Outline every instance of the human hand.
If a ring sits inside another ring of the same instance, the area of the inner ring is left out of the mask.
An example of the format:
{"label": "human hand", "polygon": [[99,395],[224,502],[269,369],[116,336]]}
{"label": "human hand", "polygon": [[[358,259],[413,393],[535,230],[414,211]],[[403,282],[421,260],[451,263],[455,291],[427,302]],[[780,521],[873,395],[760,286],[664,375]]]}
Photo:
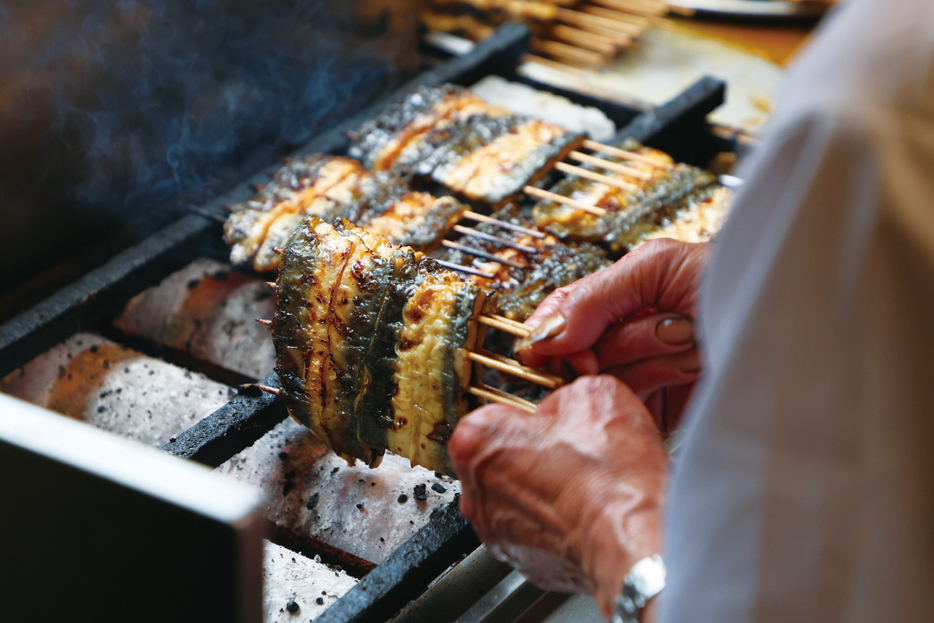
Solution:
{"label": "human hand", "polygon": [[584,377],[558,390],[541,403],[533,415],[504,405],[488,405],[460,419],[448,444],[449,455],[462,484],[461,511],[494,555],[511,563],[539,587],[568,592],[591,592],[605,617],[610,614],[626,573],[637,560],[661,551],[661,521],[667,457],[660,436],[645,406],[627,387],[611,376]]}
{"label": "human hand", "polygon": [[659,238],[626,255],[612,266],[552,293],[525,323],[536,328],[529,339],[517,343],[519,358],[528,365],[547,369],[561,375],[570,367],[578,375],[611,374],[627,384],[649,407],[660,429],[667,433],[676,427],[701,368],[692,322],[696,316],[697,294],[710,251],[709,244],[692,244]]}

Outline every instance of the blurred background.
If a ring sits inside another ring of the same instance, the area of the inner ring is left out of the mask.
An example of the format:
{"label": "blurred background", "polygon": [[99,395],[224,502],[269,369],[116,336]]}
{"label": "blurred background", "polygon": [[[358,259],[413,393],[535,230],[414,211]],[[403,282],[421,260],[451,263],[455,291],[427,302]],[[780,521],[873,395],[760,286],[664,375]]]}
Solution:
{"label": "blurred background", "polygon": [[[214,0],[149,2],[138,0],[13,0],[0,4],[0,248],[0,291],[8,290],[91,243],[100,246],[103,257],[138,237],[137,230],[152,230],[141,218],[164,222],[177,217],[179,205],[219,193],[394,88],[420,68],[417,51],[418,4],[408,0]],[[162,206],[159,215],[148,214],[155,206]]]}

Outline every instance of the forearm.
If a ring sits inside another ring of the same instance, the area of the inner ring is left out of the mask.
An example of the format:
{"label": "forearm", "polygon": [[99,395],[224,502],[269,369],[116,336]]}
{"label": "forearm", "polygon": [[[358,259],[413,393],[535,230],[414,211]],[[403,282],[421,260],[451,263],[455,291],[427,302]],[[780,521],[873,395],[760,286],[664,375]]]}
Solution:
{"label": "forearm", "polygon": [[582,539],[582,566],[592,582],[591,592],[601,612],[607,618],[611,615],[626,575],[636,562],[662,552],[663,474],[647,473],[640,478],[641,482],[636,486],[611,486],[604,490],[603,494],[590,492],[588,496],[593,502],[593,510],[589,513],[585,522],[589,536]]}

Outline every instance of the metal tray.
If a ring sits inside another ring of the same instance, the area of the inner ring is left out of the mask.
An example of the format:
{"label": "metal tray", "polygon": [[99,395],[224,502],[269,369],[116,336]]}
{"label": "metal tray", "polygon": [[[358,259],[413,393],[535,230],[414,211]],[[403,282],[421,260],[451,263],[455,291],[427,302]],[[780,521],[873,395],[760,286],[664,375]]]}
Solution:
{"label": "metal tray", "polygon": [[735,17],[780,19],[797,18],[814,18],[822,15],[834,4],[826,2],[791,2],[780,0],[670,0],[668,4],[692,10],[704,15]]}

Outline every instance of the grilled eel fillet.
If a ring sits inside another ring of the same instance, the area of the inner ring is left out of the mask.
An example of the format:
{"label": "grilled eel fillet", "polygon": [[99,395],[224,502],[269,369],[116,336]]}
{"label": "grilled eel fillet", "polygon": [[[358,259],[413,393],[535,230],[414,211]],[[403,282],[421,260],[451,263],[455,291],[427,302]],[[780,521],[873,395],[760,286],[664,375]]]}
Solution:
{"label": "grilled eel fillet", "polygon": [[348,154],[360,159],[368,168],[396,170],[404,175],[414,175],[473,201],[495,206],[500,205],[547,172],[547,164],[562,158],[579,145],[584,137],[532,117],[512,114],[501,108],[491,106],[461,87],[446,85],[439,87],[422,87],[391,107],[386,112],[364,124],[356,133],[358,137]]}
{"label": "grilled eel fillet", "polygon": [[[478,238],[465,237],[461,243],[484,251],[498,258],[518,262],[522,268],[481,259],[454,249],[448,250],[444,259],[452,262],[469,265],[496,276],[492,280],[482,277],[471,277],[482,286],[498,293],[493,312],[518,321],[526,320],[550,293],[611,264],[605,249],[590,243],[564,243],[551,234],[543,239],[508,231],[489,225],[479,225],[476,230],[535,249],[535,253],[521,251]],[[528,209],[521,209],[514,204],[510,204],[493,215],[497,219],[525,227],[533,227]]]}
{"label": "grilled eel fillet", "polygon": [[[603,242],[613,253],[623,253],[634,248],[650,237],[659,237],[655,232],[663,228],[669,233],[687,232],[690,227],[686,221],[681,228],[668,226],[682,217],[704,226],[703,232],[697,231],[693,238],[711,237],[716,233],[728,207],[730,193],[718,184],[715,176],[698,168],[683,164],[674,164],[669,156],[629,141],[623,148],[644,154],[659,162],[672,165],[670,169],[659,169],[639,162],[624,162],[628,166],[652,173],[650,180],[615,173],[610,176],[640,187],[635,191],[627,191],[575,176],[568,176],[553,187],[552,192],[609,210],[607,215],[597,215],[547,200],[540,201],[533,209],[533,219],[536,226],[564,240]],[[705,206],[703,220],[697,217],[699,206]],[[713,216],[714,209],[723,211],[718,219]]]}
{"label": "grilled eel fillet", "polygon": [[232,245],[231,260],[234,264],[251,263],[258,272],[274,270],[279,264],[278,249],[284,248],[294,230],[306,215],[313,214],[331,222],[344,218],[368,230],[385,236],[395,244],[423,251],[431,250],[460,218],[467,206],[449,197],[437,198],[427,193],[412,191],[399,176],[389,172],[367,172],[355,161],[346,158],[318,155],[288,165],[278,172],[271,183],[265,187],[252,199],[236,206],[225,225],[225,240]]}
{"label": "grilled eel fillet", "polygon": [[[326,218],[336,216],[342,204],[352,200],[360,178],[366,173],[359,163],[351,159],[318,155],[312,155],[289,163],[278,171],[271,182],[250,199],[231,208],[232,212],[224,226],[224,239],[231,247],[231,262],[236,265],[253,262],[258,270],[264,270],[268,264],[276,262],[272,244],[264,244],[271,239],[279,239],[290,231],[286,224],[297,224],[297,216],[314,213]],[[283,217],[287,217],[282,222],[275,224]]]}
{"label": "grilled eel fillet", "polygon": [[468,411],[466,389],[472,376],[468,352],[476,346],[476,318],[486,304],[486,291],[412,249],[391,244],[385,238],[352,226],[345,221],[332,225],[311,215],[294,231],[284,251],[279,272],[273,329],[281,396],[293,418],[310,428],[314,434],[350,462],[358,458],[375,467],[386,450],[410,459],[412,464],[452,474],[445,445],[458,419]]}
{"label": "grilled eel fillet", "polygon": [[437,87],[423,86],[415,90],[402,100],[391,105],[376,117],[365,122],[354,134],[358,137],[348,150],[348,155],[359,160],[368,170],[387,170],[393,168],[396,159],[407,144],[418,141],[423,135],[435,127],[457,122],[461,117],[466,118],[478,112],[506,111],[494,108],[463,87],[448,84]]}

